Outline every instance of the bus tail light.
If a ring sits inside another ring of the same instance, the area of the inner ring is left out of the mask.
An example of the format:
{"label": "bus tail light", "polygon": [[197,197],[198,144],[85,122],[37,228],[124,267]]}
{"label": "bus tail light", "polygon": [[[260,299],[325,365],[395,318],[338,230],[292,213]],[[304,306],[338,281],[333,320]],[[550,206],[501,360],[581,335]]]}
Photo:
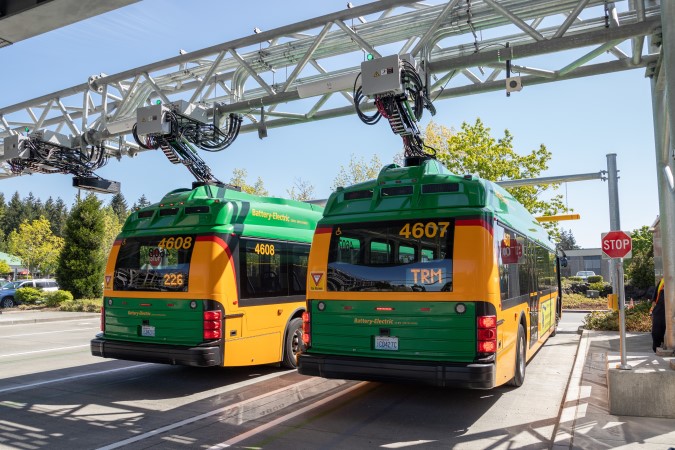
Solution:
{"label": "bus tail light", "polygon": [[497,347],[497,334],[496,327],[497,325],[496,316],[479,316],[477,319],[477,351],[480,353],[496,353]]}
{"label": "bus tail light", "polygon": [[219,339],[222,337],[222,321],[221,323],[222,316],[221,311],[217,310],[212,311],[204,311],[203,316],[203,336],[204,340],[208,340]]}
{"label": "bus tail light", "polygon": [[307,346],[309,346],[310,340],[311,325],[310,322],[310,316],[309,312],[304,312],[302,315],[302,329],[303,333],[302,335],[303,343]]}
{"label": "bus tail light", "polygon": [[100,328],[101,332],[105,332],[105,311],[104,307],[101,307],[100,314]]}

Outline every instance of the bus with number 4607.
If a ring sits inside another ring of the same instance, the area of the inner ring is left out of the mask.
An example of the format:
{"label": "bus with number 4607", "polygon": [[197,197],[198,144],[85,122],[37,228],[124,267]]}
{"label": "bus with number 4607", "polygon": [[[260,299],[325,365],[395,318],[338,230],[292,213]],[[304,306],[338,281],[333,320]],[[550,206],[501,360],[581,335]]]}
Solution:
{"label": "bus with number 4607", "polygon": [[298,369],[301,374],[335,378],[418,383],[471,388],[491,388],[507,383],[519,386],[524,382],[526,363],[554,332],[561,315],[561,296],[558,258],[546,232],[514,197],[496,184],[471,175],[456,176],[432,158],[408,158],[406,168],[391,164],[383,168],[376,179],[338,190],[331,195],[316,230],[309,259],[307,309],[303,319],[303,337],[307,348],[299,354]]}
{"label": "bus with number 4607", "polygon": [[134,211],[126,221],[111,250],[105,271],[103,307],[101,313],[101,333],[91,341],[91,354],[101,357],[194,366],[240,366],[281,362],[286,367],[295,368],[297,354],[301,346],[301,316],[305,309],[306,275],[311,238],[322,210],[320,206],[292,200],[255,196],[221,185],[194,183],[192,189],[178,189],[168,193],[159,203]]}

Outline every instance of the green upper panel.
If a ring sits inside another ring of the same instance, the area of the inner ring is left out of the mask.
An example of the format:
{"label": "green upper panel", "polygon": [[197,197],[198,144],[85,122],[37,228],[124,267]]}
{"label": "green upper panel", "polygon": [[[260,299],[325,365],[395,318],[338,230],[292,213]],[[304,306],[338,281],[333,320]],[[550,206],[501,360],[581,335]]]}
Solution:
{"label": "green upper panel", "polygon": [[530,213],[508,192],[496,184],[473,175],[460,176],[453,174],[435,159],[424,159],[417,165],[403,167],[393,164],[385,166],[380,172],[377,178],[345,188],[340,188],[329,197],[324,213],[323,224],[341,223],[391,219],[393,213],[400,219],[431,217],[438,217],[440,211],[450,216],[469,216],[478,212],[492,214],[500,221],[547,247],[553,248],[547,233]]}
{"label": "green upper panel", "polygon": [[125,222],[121,236],[133,235],[138,236],[162,233],[236,233],[240,235],[276,239],[310,242],[317,222],[321,217],[323,207],[298,201],[271,197],[263,197],[220,186],[210,185],[202,185],[191,189],[177,189],[166,194],[160,202],[133,212]]}

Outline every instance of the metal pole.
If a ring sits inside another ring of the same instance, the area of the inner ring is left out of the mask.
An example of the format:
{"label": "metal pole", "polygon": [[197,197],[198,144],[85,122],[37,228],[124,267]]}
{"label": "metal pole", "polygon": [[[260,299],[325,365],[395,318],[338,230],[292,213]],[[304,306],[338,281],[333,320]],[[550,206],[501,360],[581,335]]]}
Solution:
{"label": "metal pole", "polygon": [[[626,363],[626,350],[625,345],[626,341],[625,318],[625,296],[623,266],[623,258],[613,258],[610,261],[611,272],[613,275],[612,285],[614,293],[618,294],[619,304],[619,321],[621,361],[617,368],[627,370],[631,369],[631,366]],[[616,154],[607,154],[608,187],[609,199],[610,231],[616,231],[621,229],[618,190],[618,173],[616,161]]]}
{"label": "metal pole", "polygon": [[615,259],[617,268],[617,279],[618,277],[620,287],[618,292],[619,304],[619,314],[620,348],[620,355],[621,361],[616,367],[623,370],[629,370],[633,368],[627,364],[626,349],[626,336],[625,313],[625,293],[623,280],[624,276],[623,269],[623,258]]}
{"label": "metal pole", "polygon": [[[609,205],[610,231],[620,230],[620,217],[619,210],[618,187],[618,177],[616,159],[616,154],[607,154],[607,170]],[[610,259],[609,263],[610,267],[610,273],[612,276],[610,282],[612,286],[613,293],[618,294],[619,290],[615,259]]]}
{"label": "metal pole", "polygon": [[[675,296],[669,289],[675,287],[675,194],[671,188],[667,176],[666,167],[671,167],[671,172],[675,167],[670,152],[670,138],[668,130],[668,114],[665,108],[666,102],[665,87],[654,77],[651,82],[656,156],[656,177],[659,196],[659,221],[662,255],[662,275],[664,279],[664,301],[666,320],[666,330],[662,350],[675,351]],[[659,280],[655,280],[657,284]]]}
{"label": "metal pole", "polygon": [[673,22],[675,18],[675,1],[661,1],[662,28],[663,80],[663,84],[665,92],[663,105],[666,107],[657,113],[665,115],[664,126],[661,131],[663,136],[662,147],[657,149],[657,162],[659,166],[657,170],[661,172],[659,186],[660,208],[660,221],[662,241],[664,277],[664,302],[666,317],[666,333],[664,339],[664,345],[670,352],[675,352],[675,188],[668,179],[672,179],[672,175],[675,170],[675,160],[672,156],[675,152],[675,28]]}

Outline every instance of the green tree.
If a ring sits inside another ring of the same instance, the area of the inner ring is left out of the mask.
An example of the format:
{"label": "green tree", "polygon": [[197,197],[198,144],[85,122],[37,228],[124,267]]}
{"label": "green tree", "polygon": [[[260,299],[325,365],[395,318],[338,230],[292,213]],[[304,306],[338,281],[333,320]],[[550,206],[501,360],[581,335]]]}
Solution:
{"label": "green tree", "polygon": [[111,205],[103,209],[104,217],[104,235],[101,244],[103,251],[106,255],[109,254],[115,239],[120,232],[124,221],[121,222],[117,212],[113,208]]}
{"label": "green tree", "polygon": [[363,157],[358,158],[352,153],[347,167],[341,166],[338,173],[333,182],[330,188],[334,191],[339,187],[344,187],[377,178],[378,175],[383,165],[379,158],[375,153],[368,164]]}
{"label": "green tree", "polygon": [[58,265],[57,276],[62,289],[70,291],[76,299],[83,298],[96,298],[102,296],[102,283],[107,253],[103,248],[103,243],[105,235],[105,214],[102,210],[101,203],[94,194],[90,194],[84,199],[76,202],[67,220],[64,239],[65,243]]}
{"label": "green tree", "polygon": [[262,196],[268,196],[269,194],[268,190],[264,186],[263,180],[259,177],[253,185],[249,185],[246,180],[247,176],[247,172],[245,169],[241,169],[235,168],[233,170],[233,174],[229,182],[229,184],[240,187],[242,191],[251,194]]}
{"label": "green tree", "polygon": [[5,211],[4,220],[0,224],[5,235],[8,236],[10,232],[17,229],[24,220],[30,220],[29,216],[27,213],[24,202],[21,199],[18,192],[15,192],[8,203]]}
{"label": "green tree", "polygon": [[[0,224],[4,224],[5,222],[5,216],[7,205],[6,207],[4,194],[0,191]],[[0,235],[4,235],[4,227],[0,227]]]}
{"label": "green tree", "polygon": [[109,205],[117,216],[120,223],[124,223],[124,222],[129,214],[128,207],[127,203],[124,197],[121,193],[116,193],[112,198]]}
{"label": "green tree", "polygon": [[[535,178],[547,169],[552,156],[543,144],[526,155],[518,155],[513,148],[513,135],[506,129],[503,137],[496,139],[490,135],[490,129],[478,118],[473,125],[463,122],[460,131],[456,132],[431,122],[427,127],[425,133],[425,143],[437,150],[436,158],[452,172],[459,174],[476,174],[481,177],[493,181]],[[570,211],[564,204],[562,195],[554,195],[548,200],[542,200],[544,194],[550,195],[549,189],[556,190],[558,185],[539,185],[510,188],[510,193],[534,215],[555,215]],[[554,222],[543,223],[554,235],[558,235],[559,225]]]}
{"label": "green tree", "polygon": [[645,225],[640,228],[636,229],[631,232],[632,248],[633,254],[639,253],[646,254],[653,257],[653,234],[650,230],[649,226]]}
{"label": "green tree", "polygon": [[31,191],[24,201],[26,209],[28,213],[29,220],[33,220],[45,215],[44,205],[42,203],[40,199],[36,198]]}
{"label": "green tree", "polygon": [[50,196],[44,205],[45,217],[49,220],[53,233],[58,236],[63,237],[63,232],[68,215],[68,209],[63,200],[59,198],[55,201]]}
{"label": "green tree", "polygon": [[288,197],[295,200],[304,201],[308,201],[313,199],[314,187],[310,183],[298,178],[296,178],[294,182],[294,186],[287,190]]}
{"label": "green tree", "polygon": [[12,272],[12,270],[9,264],[5,260],[1,259],[0,260],[0,275],[4,275],[8,274]]}
{"label": "green tree", "polygon": [[10,252],[20,258],[31,274],[40,273],[45,276],[51,275],[55,270],[59,256],[64,244],[62,238],[56,236],[52,233],[49,221],[45,217],[41,217],[30,222],[24,221],[17,230],[13,230],[8,237],[8,248]]}
{"label": "green tree", "polygon": [[140,198],[138,200],[132,207],[132,209],[141,208],[143,208],[152,204],[146,197],[143,193]]}
{"label": "green tree", "polygon": [[632,246],[632,257],[630,261],[626,261],[625,266],[625,273],[631,284],[634,287],[645,289],[654,285],[655,281],[653,239],[653,234],[646,225],[631,232]]}
{"label": "green tree", "polygon": [[559,247],[564,250],[569,250],[580,249],[580,247],[576,242],[575,238],[573,235],[571,230],[566,230],[562,229],[559,235]]}

